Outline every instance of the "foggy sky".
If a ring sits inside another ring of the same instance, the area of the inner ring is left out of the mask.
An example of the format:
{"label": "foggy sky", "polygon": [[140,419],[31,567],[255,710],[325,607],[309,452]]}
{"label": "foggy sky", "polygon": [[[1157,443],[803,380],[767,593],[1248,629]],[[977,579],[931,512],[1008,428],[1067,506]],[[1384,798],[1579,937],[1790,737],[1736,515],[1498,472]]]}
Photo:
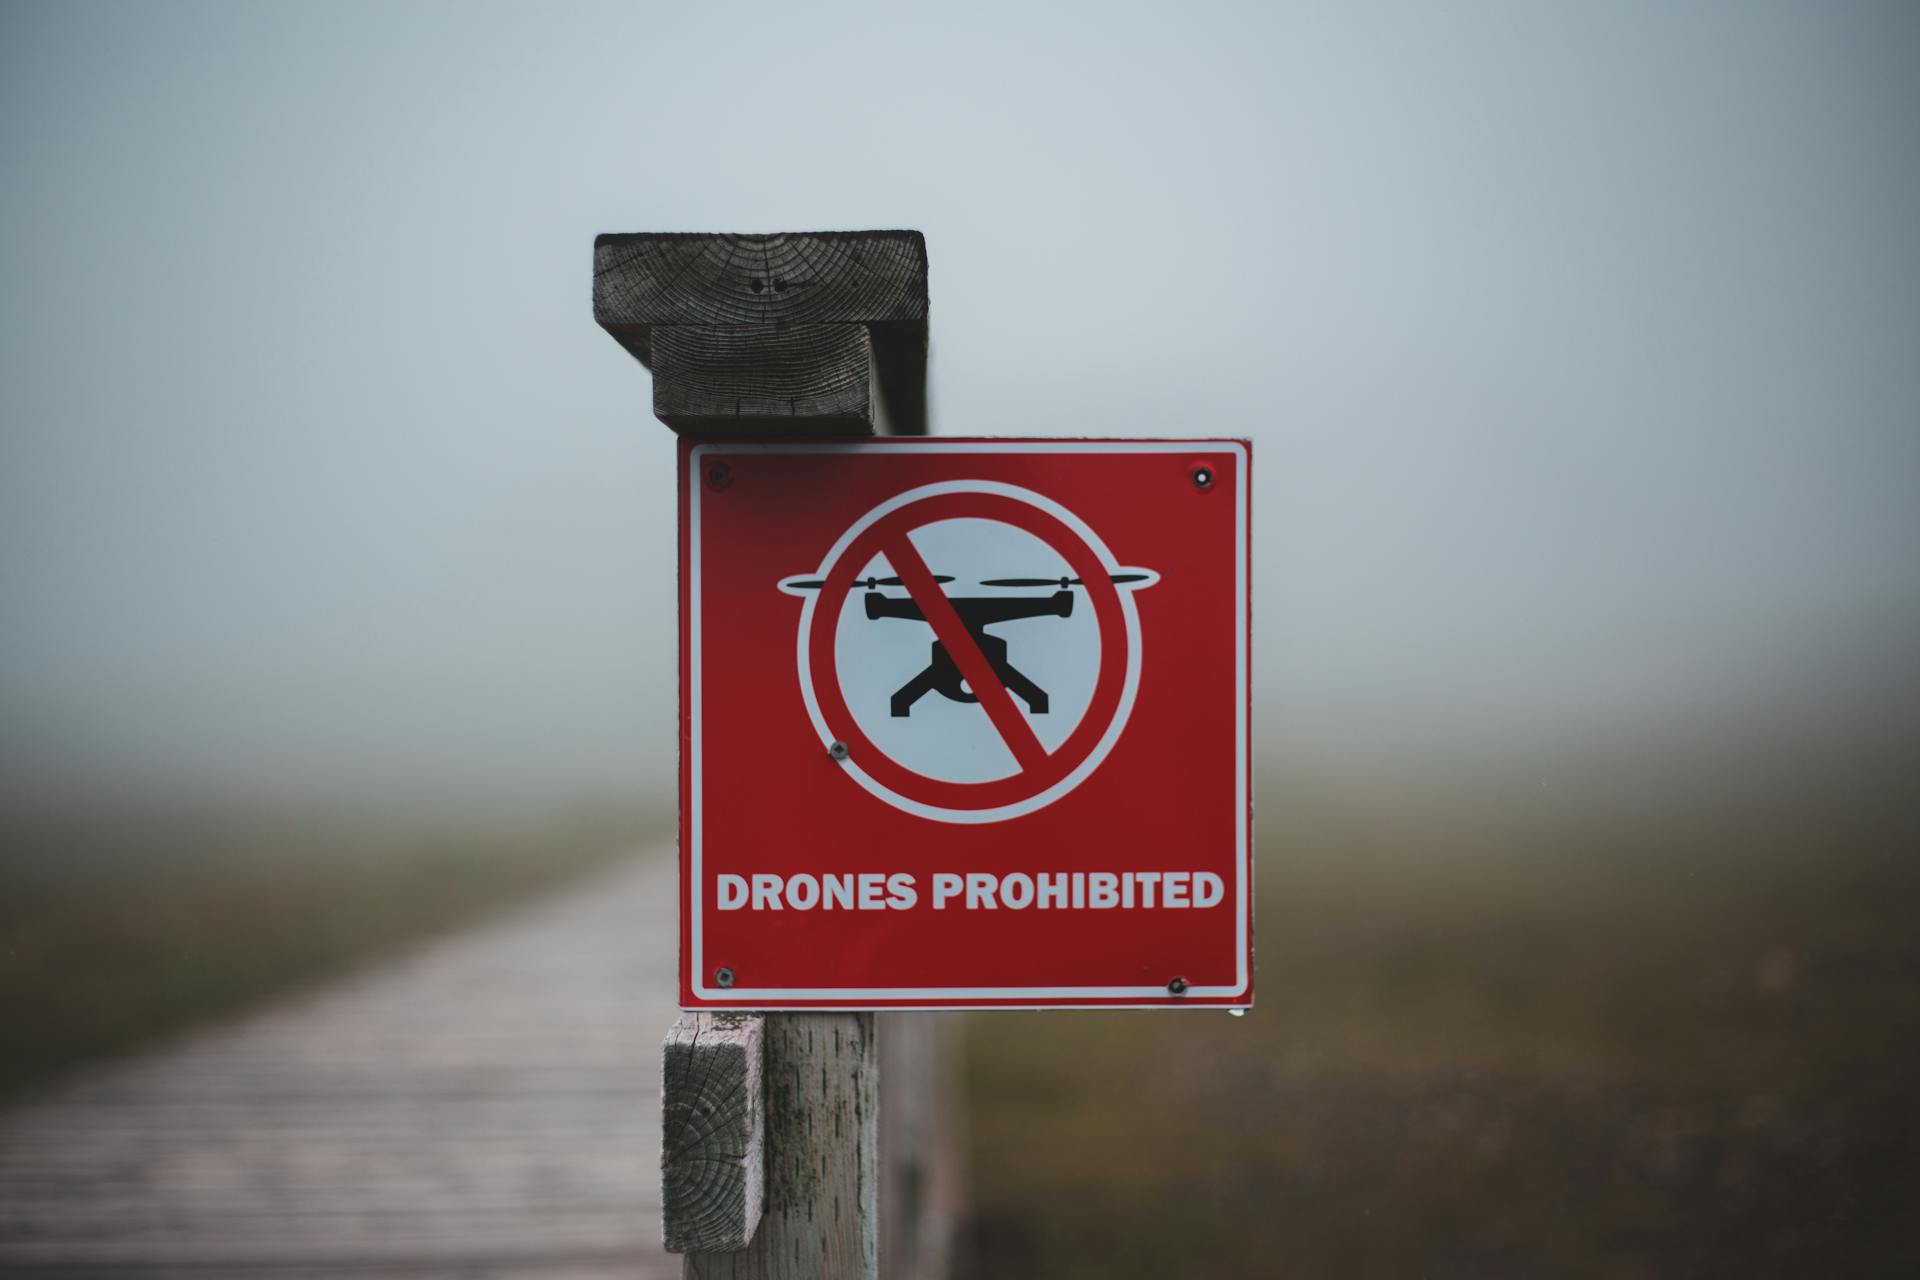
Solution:
{"label": "foggy sky", "polygon": [[1255,438],[1259,749],[1339,770],[1635,731],[1797,698],[1871,700],[1920,610],[1920,16],[1907,4],[1316,6],[187,5],[6,5],[0,26],[0,756],[11,789],[207,789],[329,796],[663,790],[673,761],[672,434],[651,419],[648,376],[590,320],[590,244],[598,231],[921,228],[931,255],[933,425],[940,434],[1241,434]]}

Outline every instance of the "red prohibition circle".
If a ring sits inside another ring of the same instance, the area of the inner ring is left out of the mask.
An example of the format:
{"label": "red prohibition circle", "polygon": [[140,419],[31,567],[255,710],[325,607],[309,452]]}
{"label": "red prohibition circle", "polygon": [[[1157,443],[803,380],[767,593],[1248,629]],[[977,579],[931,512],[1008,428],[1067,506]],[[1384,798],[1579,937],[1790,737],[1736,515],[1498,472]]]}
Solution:
{"label": "red prohibition circle", "polygon": [[[1110,570],[1072,527],[1037,506],[999,493],[961,493],[936,494],[908,503],[875,521],[844,549],[821,586],[808,638],[809,675],[819,708],[833,735],[848,746],[851,760],[880,785],[906,799],[948,810],[989,810],[1020,803],[1058,784],[1088,759],[1104,737],[1121,705],[1130,655],[1119,591],[1110,578]],[[956,518],[981,518],[1009,524],[1043,540],[1066,560],[1085,588],[1097,621],[1100,639],[1099,669],[1091,701],[1068,739],[1036,765],[987,783],[959,783],[930,778],[908,769],[881,752],[862,731],[846,703],[832,658],[838,622],[859,569],[923,525]]]}

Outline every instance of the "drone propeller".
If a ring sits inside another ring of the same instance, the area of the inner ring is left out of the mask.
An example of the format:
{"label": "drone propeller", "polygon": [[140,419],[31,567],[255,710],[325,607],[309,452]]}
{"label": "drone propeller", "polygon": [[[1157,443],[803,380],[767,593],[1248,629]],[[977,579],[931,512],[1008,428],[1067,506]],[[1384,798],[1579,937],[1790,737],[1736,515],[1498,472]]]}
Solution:
{"label": "drone propeller", "polygon": [[[903,580],[897,577],[869,577],[865,579],[856,579],[853,584],[856,587],[864,586],[868,590],[874,590],[881,586],[904,586]],[[792,580],[781,583],[783,587],[796,590],[817,590],[825,586],[824,579]],[[945,583],[953,581],[953,577],[948,575],[932,575],[934,583]]]}
{"label": "drone propeller", "polygon": [[[1062,577],[1058,578],[1013,578],[982,580],[979,585],[998,587],[1056,587],[1062,590],[1073,585],[1083,585],[1083,579]],[[1109,574],[1110,581],[1117,584],[1147,581],[1152,576],[1144,573]]]}

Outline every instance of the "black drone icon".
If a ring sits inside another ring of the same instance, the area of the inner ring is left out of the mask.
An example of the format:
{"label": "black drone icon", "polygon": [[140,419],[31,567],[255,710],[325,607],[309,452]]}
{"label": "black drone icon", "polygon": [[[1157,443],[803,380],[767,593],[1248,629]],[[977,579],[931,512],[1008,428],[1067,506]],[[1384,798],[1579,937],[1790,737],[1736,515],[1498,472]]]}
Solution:
{"label": "black drone icon", "polygon": [[[1084,585],[1080,577],[1038,578],[1018,577],[980,580],[977,586],[995,588],[1056,588],[1045,597],[1009,595],[949,596],[948,600],[971,639],[1003,685],[1026,704],[1031,715],[1048,713],[1049,694],[1010,662],[1008,641],[985,631],[992,625],[1040,617],[1071,617],[1074,603],[1073,587]],[[954,703],[976,703],[980,700],[943,642],[933,641],[928,665],[890,696],[890,715],[908,718],[914,705],[929,692],[936,692]],[[887,596],[878,588],[904,585],[899,577],[868,577],[853,584],[865,587],[864,610],[869,620],[892,619],[927,622],[921,607],[910,597]],[[1159,579],[1153,572],[1131,571],[1107,575],[1115,585],[1149,585]],[[823,578],[783,579],[779,587],[790,592],[821,589]],[[932,575],[935,584],[954,581],[949,575]]]}

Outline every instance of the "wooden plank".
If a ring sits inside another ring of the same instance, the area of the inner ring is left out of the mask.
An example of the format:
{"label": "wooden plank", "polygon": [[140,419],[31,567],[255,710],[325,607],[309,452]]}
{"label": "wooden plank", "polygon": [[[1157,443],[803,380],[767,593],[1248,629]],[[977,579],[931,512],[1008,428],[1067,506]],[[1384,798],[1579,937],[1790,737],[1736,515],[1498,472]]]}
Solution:
{"label": "wooden plank", "polygon": [[755,235],[655,233],[601,235],[595,241],[594,310],[596,321],[655,374],[655,415],[677,431],[701,434],[826,435],[921,434],[926,431],[927,258],[924,238],[913,230]]}
{"label": "wooden plank", "polygon": [[645,361],[645,330],[661,325],[745,325],[775,323],[924,323],[928,316],[927,259],[924,237],[917,231],[781,233],[767,235],[647,233],[599,235],[594,246],[594,315],[598,323]]}
{"label": "wooden plank", "polygon": [[684,1275],[688,1280],[878,1280],[877,1052],[873,1013],[795,1013],[765,1017],[766,1090],[765,1155],[767,1182],[760,1226],[746,1250],[686,1255]]}
{"label": "wooden plank", "polygon": [[654,415],[676,431],[703,434],[762,434],[799,421],[810,434],[871,435],[877,430],[871,340],[865,326],[841,324],[772,324],[745,326],[681,325],[656,329],[653,342]]}
{"label": "wooden plank", "polygon": [[686,1012],[675,1022],[663,1045],[662,1132],[662,1202],[664,1246],[672,1253],[736,1251],[747,1247],[760,1221],[765,1180],[763,1161],[763,1019],[750,1015]]}
{"label": "wooden plank", "polygon": [[0,1273],[190,1275],[224,1272],[446,1276],[486,1274],[641,1278],[679,1274],[657,1239],[657,1176],[646,1154],[661,1142],[652,1071],[656,1029],[671,1017],[676,869],[670,854],[652,856],[473,933],[437,940],[260,1014],[88,1073],[34,1102],[0,1114]]}

